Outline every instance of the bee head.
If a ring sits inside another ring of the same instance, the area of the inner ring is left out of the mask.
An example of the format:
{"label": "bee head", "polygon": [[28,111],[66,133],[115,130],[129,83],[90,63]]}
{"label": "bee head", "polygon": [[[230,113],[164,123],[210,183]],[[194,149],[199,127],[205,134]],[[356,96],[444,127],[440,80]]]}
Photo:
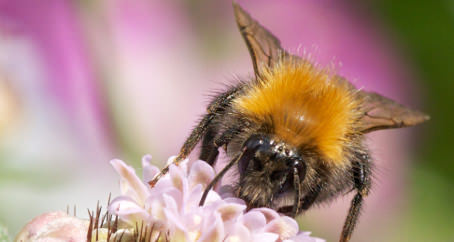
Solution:
{"label": "bee head", "polygon": [[240,180],[238,192],[239,197],[245,200],[250,207],[261,207],[263,206],[272,207],[273,203],[273,198],[281,193],[291,190],[295,190],[294,185],[294,176],[297,175],[303,179],[306,167],[302,159],[295,148],[288,144],[278,140],[269,135],[255,134],[250,137],[243,145],[243,151],[246,155],[238,162],[239,168]]}

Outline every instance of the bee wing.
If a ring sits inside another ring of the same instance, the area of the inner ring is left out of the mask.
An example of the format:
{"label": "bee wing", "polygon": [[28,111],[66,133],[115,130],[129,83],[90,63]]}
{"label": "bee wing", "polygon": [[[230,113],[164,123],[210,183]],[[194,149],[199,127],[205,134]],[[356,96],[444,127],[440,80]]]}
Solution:
{"label": "bee wing", "polygon": [[373,92],[358,91],[358,93],[363,102],[362,106],[364,114],[360,121],[360,130],[364,133],[382,129],[396,128],[412,126],[423,122],[429,120],[429,116],[423,113],[404,106],[390,99]]}
{"label": "bee wing", "polygon": [[253,63],[254,70],[256,77],[260,77],[261,68],[266,67],[272,67],[282,57],[290,55],[286,51],[282,49],[280,42],[275,36],[255,20],[237,4],[233,2],[233,6],[236,20],[239,29],[246,43],[250,53]]}

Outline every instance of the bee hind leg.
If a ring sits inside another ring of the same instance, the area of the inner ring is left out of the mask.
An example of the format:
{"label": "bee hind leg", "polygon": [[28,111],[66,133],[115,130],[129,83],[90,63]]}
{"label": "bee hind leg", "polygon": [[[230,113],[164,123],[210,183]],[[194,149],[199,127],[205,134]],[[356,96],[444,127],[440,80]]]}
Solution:
{"label": "bee hind leg", "polygon": [[371,183],[370,178],[371,173],[370,168],[370,163],[368,155],[360,154],[359,157],[361,160],[353,162],[352,170],[354,183],[354,188],[357,192],[353,198],[351,202],[351,206],[344,224],[341,236],[339,242],[346,242],[350,240],[351,236],[356,225],[361,211],[362,205],[364,198],[368,195],[370,188]]}

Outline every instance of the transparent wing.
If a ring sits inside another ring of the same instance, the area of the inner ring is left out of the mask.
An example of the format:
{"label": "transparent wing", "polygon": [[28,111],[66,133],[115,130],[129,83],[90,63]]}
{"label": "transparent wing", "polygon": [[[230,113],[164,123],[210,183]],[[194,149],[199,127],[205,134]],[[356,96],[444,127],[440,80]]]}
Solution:
{"label": "transparent wing", "polygon": [[421,112],[404,106],[390,99],[373,92],[359,91],[359,96],[363,99],[363,103],[362,107],[364,114],[360,121],[360,130],[364,133],[382,129],[397,128],[412,126],[419,124],[430,119],[429,116]]}
{"label": "transparent wing", "polygon": [[281,47],[280,41],[270,32],[255,20],[237,4],[233,3],[235,16],[238,27],[246,43],[251,56],[256,77],[260,77],[261,68],[266,67],[273,67],[275,63],[277,63],[281,57],[290,55]]}

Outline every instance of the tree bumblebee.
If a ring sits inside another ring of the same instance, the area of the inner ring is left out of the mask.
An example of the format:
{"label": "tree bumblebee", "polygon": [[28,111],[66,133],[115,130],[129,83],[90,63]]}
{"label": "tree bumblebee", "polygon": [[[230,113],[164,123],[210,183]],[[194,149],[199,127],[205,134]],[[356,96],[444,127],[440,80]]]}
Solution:
{"label": "tree bumblebee", "polygon": [[[371,185],[371,175],[372,163],[368,150],[364,143],[364,134],[376,130],[412,126],[430,119],[427,115],[403,106],[379,94],[356,89],[352,84],[345,79],[313,64],[309,60],[290,54],[282,48],[278,39],[256,21],[235,2],[233,6],[237,24],[251,55],[255,77],[247,82],[241,82],[215,97],[208,107],[207,112],[184,143],[174,163],[177,164],[191,153],[196,145],[202,141],[200,158],[213,166],[219,154],[218,148],[224,147],[229,158],[229,162],[215,177],[206,189],[200,202],[202,206],[209,191],[231,167],[238,166],[239,181],[234,188],[236,195],[247,203],[249,208],[260,207],[268,207],[294,217],[316,204],[330,200],[345,192],[355,191],[348,214],[339,241],[349,241],[359,215],[364,198],[368,195]],[[162,175],[168,172],[168,165],[149,183],[152,187]]]}

